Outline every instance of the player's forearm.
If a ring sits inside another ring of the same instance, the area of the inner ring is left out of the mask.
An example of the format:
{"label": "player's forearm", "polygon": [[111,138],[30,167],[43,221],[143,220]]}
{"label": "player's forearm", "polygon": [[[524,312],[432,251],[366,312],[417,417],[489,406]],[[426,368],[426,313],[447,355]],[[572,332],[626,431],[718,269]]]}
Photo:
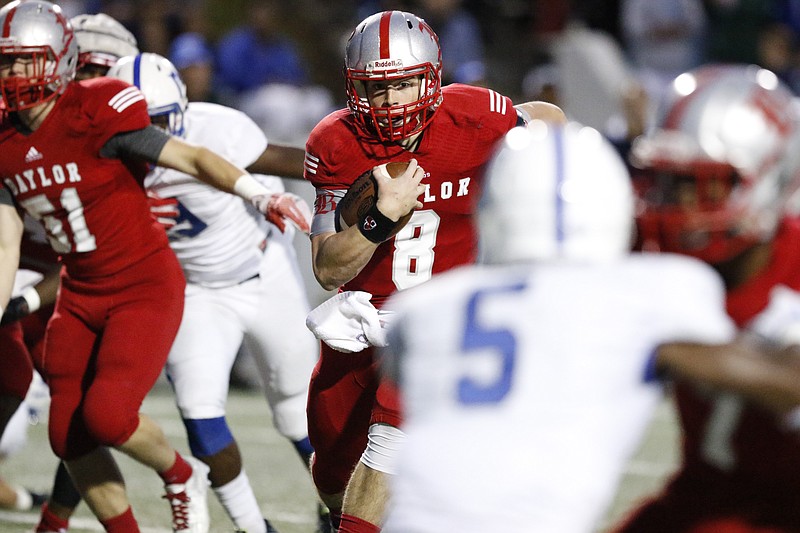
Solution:
{"label": "player's forearm", "polygon": [[372,257],[378,245],[366,239],[357,228],[354,226],[340,232],[315,236],[312,240],[313,271],[318,282],[325,290],[334,290],[354,278],[365,267]]}
{"label": "player's forearm", "polygon": [[660,346],[658,354],[658,367],[676,379],[689,381],[697,385],[739,395],[748,400],[780,414],[784,414],[800,405],[800,371],[780,362],[771,355],[766,354],[767,347],[756,347],[746,343],[736,342],[730,344],[713,346],[687,343],[677,343]]}
{"label": "player's forearm", "polygon": [[10,255],[0,249],[0,318],[3,312],[8,306],[9,301],[11,298],[14,279],[17,269]]}
{"label": "player's forearm", "polygon": [[[158,161],[159,165],[185,173],[224,192],[236,194],[247,200],[258,194],[267,194],[271,192],[266,187],[252,179],[247,172],[216,153],[206,148],[188,143],[178,138],[173,137],[168,140],[161,151]],[[238,181],[242,176],[247,177],[243,182]]]}
{"label": "player's forearm", "polygon": [[195,176],[200,180],[222,191],[239,195],[248,200],[255,194],[267,194],[269,191],[261,184],[256,182],[251,184],[252,190],[245,194],[241,190],[237,189],[237,182],[242,175],[247,175],[246,171],[229,162],[228,160],[209,150],[202,148],[197,153],[196,163],[197,173]]}
{"label": "player's forearm", "polygon": [[303,149],[287,146],[270,144],[267,148],[246,170],[253,173],[265,174],[297,179],[303,179],[303,169],[305,153]]}
{"label": "player's forearm", "polygon": [[38,283],[34,287],[40,299],[40,305],[44,307],[55,303],[60,282],[59,268],[55,268],[55,269],[46,273],[43,279]]}
{"label": "player's forearm", "polygon": [[6,308],[11,297],[15,276],[19,265],[20,253],[20,245],[23,229],[22,220],[14,207],[8,205],[0,204],[0,309]]}

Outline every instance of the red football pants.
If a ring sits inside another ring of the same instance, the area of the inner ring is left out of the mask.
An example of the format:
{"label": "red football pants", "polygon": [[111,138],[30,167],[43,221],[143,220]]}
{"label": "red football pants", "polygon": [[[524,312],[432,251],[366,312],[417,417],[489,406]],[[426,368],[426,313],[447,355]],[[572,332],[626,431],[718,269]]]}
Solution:
{"label": "red football pants", "polygon": [[182,317],[185,282],[180,266],[171,249],[166,247],[158,253],[141,262],[111,276],[79,281],[62,275],[61,291],[54,313],[48,325],[42,359],[39,365],[50,388],[51,398],[49,429],[51,447],[58,457],[68,460],[80,457],[101,445],[116,447],[126,442],[138,427],[141,403],[156,381],[164,365]]}
{"label": "red football pants", "polygon": [[369,425],[376,423],[384,423],[397,427],[401,422],[400,404],[396,388],[389,381],[379,379],[378,363],[375,358],[375,350],[371,348],[355,353],[344,353],[335,351],[322,342],[321,356],[311,376],[307,413],[308,419],[309,438],[315,452],[312,473],[315,485],[323,494],[337,494],[343,492],[352,472],[366,447]]}

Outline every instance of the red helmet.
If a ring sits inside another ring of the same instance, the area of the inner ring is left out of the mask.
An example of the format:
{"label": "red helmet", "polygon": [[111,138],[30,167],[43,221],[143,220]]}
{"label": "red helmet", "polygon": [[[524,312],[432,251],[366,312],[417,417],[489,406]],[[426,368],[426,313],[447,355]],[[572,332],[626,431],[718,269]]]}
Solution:
{"label": "red helmet", "polygon": [[45,1],[21,1],[17,0],[3,7],[0,11],[0,68],[14,62],[19,56],[32,63],[33,71],[29,76],[0,77],[0,89],[4,101],[10,112],[26,109],[47,101],[64,91],[67,85],[75,76],[78,55],[77,44],[72,27],[58,6]]}
{"label": "red helmet", "polygon": [[718,263],[732,258],[751,246],[771,238],[791,196],[798,188],[800,154],[799,115],[792,93],[778,79],[774,73],[756,66],[708,65],[680,75],[673,82],[654,131],[636,140],[631,153],[631,163],[637,170],[633,173],[638,200],[637,219],[641,248],[675,252],[694,256],[711,263]]}
{"label": "red helmet", "polygon": [[[437,35],[424,20],[410,13],[398,11],[386,11],[372,15],[359,23],[347,42],[345,58],[345,74],[348,105],[363,133],[377,137],[382,141],[399,141],[423,130],[430,122],[441,100],[441,52]],[[407,78],[417,76],[421,78],[420,90],[418,99],[408,104],[382,108],[371,108],[366,94],[365,81],[389,81]]]}

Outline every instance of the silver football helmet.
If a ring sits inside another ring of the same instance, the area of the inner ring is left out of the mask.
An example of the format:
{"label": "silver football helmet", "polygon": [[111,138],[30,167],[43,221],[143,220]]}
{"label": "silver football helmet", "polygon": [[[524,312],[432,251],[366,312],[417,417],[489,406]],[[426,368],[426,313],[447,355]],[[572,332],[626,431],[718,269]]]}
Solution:
{"label": "silver football helmet", "polygon": [[[75,75],[77,63],[77,45],[72,28],[59,6],[42,0],[28,1],[17,0],[4,6],[0,11],[0,90],[7,109],[11,111],[23,110],[48,101],[64,91]],[[10,72],[15,67],[20,72]]]}
{"label": "silver football helmet", "polygon": [[[348,105],[355,117],[358,125],[364,134],[377,137],[382,141],[399,141],[421,131],[430,123],[441,100],[441,52],[438,37],[424,20],[410,13],[399,11],[385,11],[371,15],[358,24],[347,42],[344,66]],[[371,107],[367,98],[365,84],[369,81],[392,81],[415,76],[421,79],[419,98],[411,104],[380,108]]]}
{"label": "silver football helmet", "polygon": [[623,256],[631,250],[634,222],[634,195],[629,173],[621,157],[606,139],[595,129],[573,122],[563,125],[551,124],[536,120],[525,127],[518,127],[509,131],[488,164],[485,184],[478,211],[481,261],[485,263],[505,263],[558,260],[587,261],[609,261]]}
{"label": "silver football helmet", "polygon": [[188,106],[186,87],[175,67],[167,58],[154,53],[143,53],[133,56],[127,56],[120,59],[108,72],[107,76],[121,79],[139,88],[145,96],[148,108],[148,112],[154,124],[161,126],[174,135],[184,136],[184,114]]}
{"label": "silver football helmet", "polygon": [[107,69],[114,65],[119,58],[130,55],[135,55],[139,53],[138,44],[134,35],[115,19],[103,13],[96,14],[81,14],[70,19],[77,41],[79,53],[78,68],[79,70],[87,65],[93,65]]}
{"label": "silver football helmet", "polygon": [[771,71],[752,65],[707,65],[681,75],[675,79],[657,121],[657,129],[636,141],[632,149],[631,162],[638,170],[633,174],[640,205],[637,218],[642,248],[675,252],[691,255],[712,263],[727,261],[754,244],[770,239],[785,211],[786,203],[798,189],[800,164],[800,132],[797,107],[792,94]]}

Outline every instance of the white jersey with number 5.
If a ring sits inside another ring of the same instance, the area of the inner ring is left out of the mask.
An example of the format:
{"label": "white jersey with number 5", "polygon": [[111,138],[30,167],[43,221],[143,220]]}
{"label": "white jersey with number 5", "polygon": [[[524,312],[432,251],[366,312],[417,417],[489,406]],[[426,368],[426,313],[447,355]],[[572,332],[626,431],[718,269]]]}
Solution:
{"label": "white jersey with number 5", "polygon": [[398,381],[405,410],[407,440],[399,459],[397,475],[392,478],[392,500],[384,533],[458,532],[590,533],[610,503],[627,460],[636,448],[662,393],[653,373],[653,354],[658,345],[669,341],[728,342],[736,330],[725,312],[723,285],[715,273],[705,265],[688,257],[636,255],[618,262],[602,265],[562,263],[504,267],[465,267],[393,297],[388,306],[397,312],[383,366]]}

